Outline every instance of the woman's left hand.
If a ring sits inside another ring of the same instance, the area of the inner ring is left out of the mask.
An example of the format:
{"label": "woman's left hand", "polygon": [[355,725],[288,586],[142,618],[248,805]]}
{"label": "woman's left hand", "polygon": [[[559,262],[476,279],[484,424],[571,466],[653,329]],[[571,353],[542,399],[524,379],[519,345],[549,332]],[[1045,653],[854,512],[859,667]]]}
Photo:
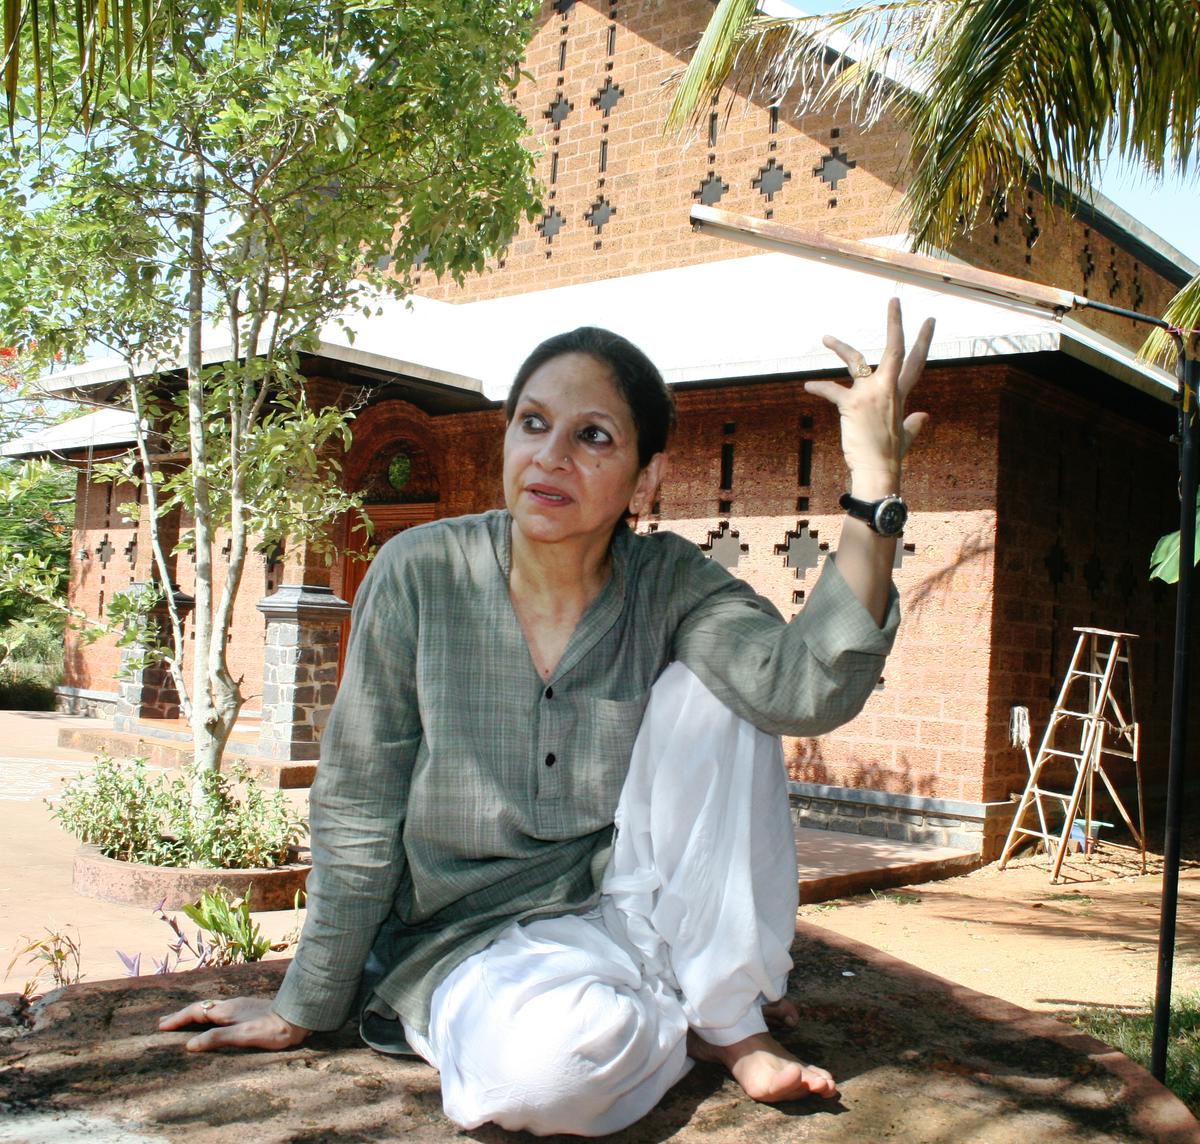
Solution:
{"label": "woman's left hand", "polygon": [[805,382],[805,390],[833,402],[839,412],[843,453],[850,472],[850,492],[863,499],[874,499],[899,491],[902,458],[928,420],[928,413],[904,413],[905,404],[924,367],[934,328],[933,318],[925,320],[911,349],[906,356],[900,302],[894,297],[888,305],[886,345],[878,367],[872,370],[858,350],[828,335],[822,341],[845,362],[853,379],[848,387],[832,380]]}

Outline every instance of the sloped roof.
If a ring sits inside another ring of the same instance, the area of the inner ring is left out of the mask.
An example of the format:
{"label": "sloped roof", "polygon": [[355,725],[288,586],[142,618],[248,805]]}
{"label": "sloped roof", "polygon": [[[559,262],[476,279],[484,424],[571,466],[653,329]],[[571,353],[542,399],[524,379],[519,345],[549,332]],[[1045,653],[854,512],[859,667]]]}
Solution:
{"label": "sloped roof", "polygon": [[[320,358],[368,364],[377,379],[427,378],[482,403],[502,401],[521,360],[542,339],[579,325],[603,325],[627,337],[652,357],[670,384],[734,383],[842,370],[842,362],[820,342],[823,335],[831,332],[873,360],[882,352],[887,299],[900,296],[910,334],[929,315],[938,321],[929,361],[981,360],[1039,353],[1063,353],[1122,383],[1166,401],[1173,400],[1177,383],[1169,372],[1139,361],[1131,350],[1074,321],[1017,313],[996,305],[774,253],[769,253],[456,305],[424,299],[411,308],[402,301],[385,301],[382,316],[352,321],[353,339],[334,325],[322,332]],[[9,456],[82,448],[132,439],[132,414],[107,410],[54,428],[62,435],[10,443]],[[59,387],[80,391],[112,385],[112,363],[98,363],[65,373]],[[905,235],[874,241],[904,248]]]}
{"label": "sloped roof", "polygon": [[126,410],[115,408],[104,408],[60,423],[24,437],[0,445],[0,456],[17,457],[64,454],[85,449],[102,449],[130,444],[134,436],[134,415]]}

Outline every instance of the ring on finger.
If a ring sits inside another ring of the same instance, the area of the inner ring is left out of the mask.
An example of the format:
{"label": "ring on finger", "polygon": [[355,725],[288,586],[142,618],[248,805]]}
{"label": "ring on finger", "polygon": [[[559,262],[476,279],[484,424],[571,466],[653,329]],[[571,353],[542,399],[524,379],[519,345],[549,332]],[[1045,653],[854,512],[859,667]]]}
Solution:
{"label": "ring on finger", "polygon": [[852,366],[848,367],[852,377],[858,379],[866,378],[871,376],[873,372],[872,367],[865,362],[860,362]]}
{"label": "ring on finger", "polygon": [[205,1000],[200,1003],[200,1007],[202,1012],[206,1018],[210,1015],[210,1010],[218,1003],[214,1000],[211,999]]}

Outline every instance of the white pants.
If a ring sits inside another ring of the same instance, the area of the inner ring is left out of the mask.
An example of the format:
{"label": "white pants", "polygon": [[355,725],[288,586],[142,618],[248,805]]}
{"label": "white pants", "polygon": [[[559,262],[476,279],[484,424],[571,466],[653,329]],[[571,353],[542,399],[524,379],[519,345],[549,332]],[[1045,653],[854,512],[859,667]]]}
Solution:
{"label": "white pants", "polygon": [[682,664],[673,664],[654,685],[616,814],[617,833],[600,904],[591,912],[514,924],[493,943],[455,968],[433,995],[428,1037],[406,1028],[409,1044],[440,1071],[445,1113],[467,1130],[491,1121],[508,1130],[602,1136],[642,1118],[689,1069],[685,1040],[689,1026],[709,1043],[728,1044],[765,1029],[760,1006],[785,992],[798,901],[794,841],[779,741],[736,717]]}

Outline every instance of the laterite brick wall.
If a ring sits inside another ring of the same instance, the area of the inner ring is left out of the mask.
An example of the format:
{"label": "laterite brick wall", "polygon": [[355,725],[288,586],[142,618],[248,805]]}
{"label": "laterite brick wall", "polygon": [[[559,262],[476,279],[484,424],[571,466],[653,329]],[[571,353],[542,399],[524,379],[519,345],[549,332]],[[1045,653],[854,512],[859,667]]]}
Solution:
{"label": "laterite brick wall", "polygon": [[[696,201],[838,237],[865,238],[906,231],[902,202],[907,133],[889,116],[866,129],[855,124],[848,107],[819,114],[798,115],[794,98],[785,98],[777,110],[739,96],[709,109],[692,133],[665,137],[663,127],[672,94],[671,79],[682,71],[715,8],[709,0],[586,0],[547,2],[527,54],[527,75],[518,86],[517,101],[530,126],[529,141],[545,191],[545,215],[521,226],[503,260],[461,289],[425,274],[417,292],[450,301],[468,301],[743,256],[753,249],[692,232],[687,213]],[[1066,288],[1125,308],[1161,312],[1175,289],[1129,248],[1072,219],[1033,190],[992,209],[953,251],[976,266]],[[1082,320],[1125,344],[1140,344],[1145,332],[1126,320],[1088,312]]]}

